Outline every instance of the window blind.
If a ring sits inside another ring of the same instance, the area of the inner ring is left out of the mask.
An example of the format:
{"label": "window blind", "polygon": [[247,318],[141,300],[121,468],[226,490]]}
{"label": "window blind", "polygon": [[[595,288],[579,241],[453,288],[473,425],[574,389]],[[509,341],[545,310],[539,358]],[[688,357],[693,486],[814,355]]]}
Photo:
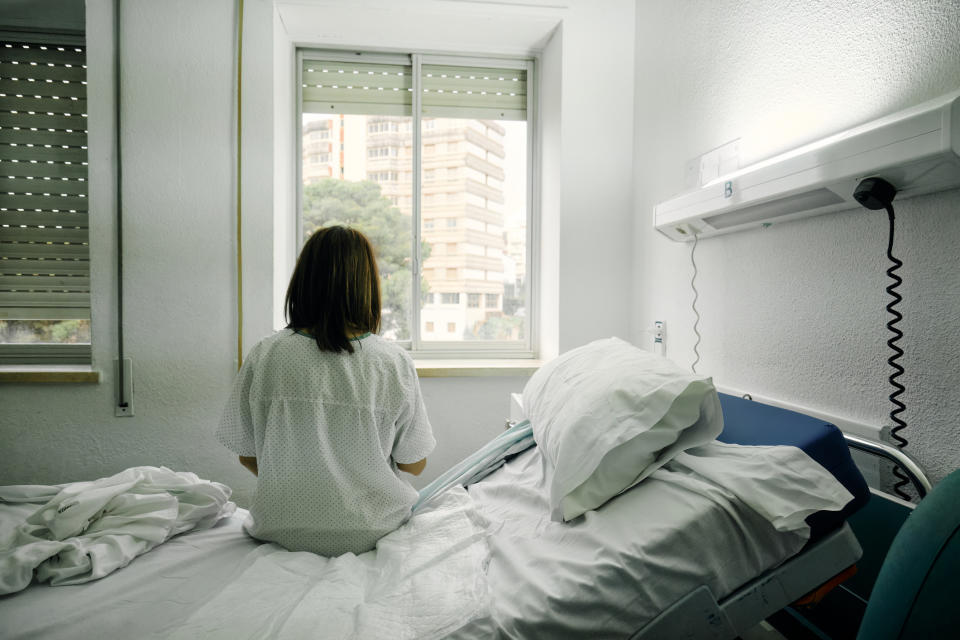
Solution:
{"label": "window blind", "polygon": [[[55,44],[40,38],[33,42],[0,39],[0,320],[57,320],[90,318],[90,284],[88,222],[86,83],[85,47],[74,44]],[[0,362],[72,363],[90,361],[90,345],[0,345]]]}
{"label": "window blind", "polygon": [[304,113],[360,114],[379,115],[412,115],[412,73],[410,65],[357,62],[338,62],[304,58],[302,62],[301,75],[302,109]]}
{"label": "window blind", "polygon": [[447,117],[498,120],[526,120],[527,84],[527,73],[525,69],[486,68],[425,64],[421,66],[422,114],[427,117]]}

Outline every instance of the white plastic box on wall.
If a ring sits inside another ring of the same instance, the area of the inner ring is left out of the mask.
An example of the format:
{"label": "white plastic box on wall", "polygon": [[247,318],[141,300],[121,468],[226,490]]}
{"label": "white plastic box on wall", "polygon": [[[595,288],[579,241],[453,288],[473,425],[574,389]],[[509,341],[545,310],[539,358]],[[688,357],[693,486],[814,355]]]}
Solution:
{"label": "white plastic box on wall", "polygon": [[840,133],[720,177],[702,187],[657,204],[654,209],[654,224],[657,230],[675,241],[689,241],[696,235],[702,238],[859,206],[852,195],[860,180],[870,177],[881,177],[897,189],[897,199],[953,188],[960,187],[960,95],[958,91],[886,117]]}

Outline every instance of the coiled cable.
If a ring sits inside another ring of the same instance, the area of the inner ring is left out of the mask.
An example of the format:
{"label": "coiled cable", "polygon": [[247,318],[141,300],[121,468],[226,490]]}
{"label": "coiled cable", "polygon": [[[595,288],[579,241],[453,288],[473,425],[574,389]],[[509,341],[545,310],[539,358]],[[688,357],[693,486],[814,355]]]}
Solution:
{"label": "coiled cable", "polygon": [[696,367],[700,360],[700,355],[698,349],[701,339],[701,335],[698,329],[699,322],[701,318],[696,306],[698,299],[698,291],[695,285],[695,281],[698,274],[697,266],[695,260],[695,253],[698,242],[698,235],[694,232],[694,238],[690,256],[693,269],[693,274],[690,282],[694,295],[691,307],[695,315],[695,321],[693,326],[693,330],[696,336],[696,341],[693,348],[695,359],[691,367],[693,373],[696,373]]}
{"label": "coiled cable", "polygon": [[[899,361],[905,353],[898,343],[904,334],[897,326],[903,318],[897,307],[902,298],[897,289],[904,282],[897,272],[904,263],[893,255],[895,224],[895,213],[891,204],[887,204],[885,208],[888,214],[889,224],[889,234],[887,256],[891,263],[885,274],[893,281],[885,288],[892,299],[885,308],[891,316],[886,325],[892,335],[886,343],[893,353],[886,362],[895,370],[889,377],[889,383],[895,389],[889,396],[889,400],[894,406],[890,413],[890,419],[896,425],[891,428],[890,436],[898,448],[903,449],[909,442],[899,432],[907,427],[907,423],[899,416],[906,410],[905,404],[898,397],[905,392],[905,387],[898,380],[905,370]],[[909,501],[910,497],[903,489],[910,481],[898,465],[893,467],[893,474],[899,480],[892,489],[900,497]]]}

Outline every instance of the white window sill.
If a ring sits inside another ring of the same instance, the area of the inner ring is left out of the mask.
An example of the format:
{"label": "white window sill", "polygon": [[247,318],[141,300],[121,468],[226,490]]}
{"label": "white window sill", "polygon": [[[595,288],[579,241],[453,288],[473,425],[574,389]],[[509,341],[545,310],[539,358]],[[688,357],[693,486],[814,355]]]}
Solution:
{"label": "white window sill", "polygon": [[422,378],[439,377],[487,377],[498,376],[529,377],[542,365],[541,360],[522,359],[414,359],[418,375]]}
{"label": "white window sill", "polygon": [[100,383],[100,372],[87,365],[0,365],[0,383]]}

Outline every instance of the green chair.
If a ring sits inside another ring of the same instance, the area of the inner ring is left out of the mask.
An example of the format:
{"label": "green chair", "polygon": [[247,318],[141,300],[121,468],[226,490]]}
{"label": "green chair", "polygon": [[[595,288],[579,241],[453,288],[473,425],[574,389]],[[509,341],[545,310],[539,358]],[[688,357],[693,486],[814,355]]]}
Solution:
{"label": "green chair", "polygon": [[856,640],[875,640],[960,638],[960,606],[957,602],[956,587],[960,574],[960,470],[956,470],[936,486],[919,504],[906,520],[891,545],[872,591]]}

